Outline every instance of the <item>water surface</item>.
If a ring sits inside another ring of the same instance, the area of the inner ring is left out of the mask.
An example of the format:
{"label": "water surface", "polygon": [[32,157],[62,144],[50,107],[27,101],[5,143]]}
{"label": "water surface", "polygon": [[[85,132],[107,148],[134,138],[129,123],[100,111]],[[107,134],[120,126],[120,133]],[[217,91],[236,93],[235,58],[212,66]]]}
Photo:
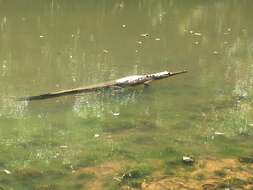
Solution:
{"label": "water surface", "polygon": [[[135,162],[143,164],[150,160],[165,162],[172,159],[179,159],[184,155],[192,155],[196,157],[212,156],[222,158],[252,155],[253,141],[252,89],[253,73],[253,45],[252,2],[248,0],[236,1],[164,1],[160,0],[136,1],[61,1],[55,0],[35,1],[9,1],[1,0],[0,5],[0,148],[1,187],[8,189],[80,189],[85,188],[85,181],[75,176],[75,172],[83,168],[109,162]],[[165,70],[174,71],[188,69],[187,74],[156,82],[147,88],[141,86],[120,91],[112,91],[97,93],[91,93],[33,102],[16,102],[16,97],[90,85],[119,78],[128,75],[157,72]],[[87,182],[95,177],[87,175]]]}

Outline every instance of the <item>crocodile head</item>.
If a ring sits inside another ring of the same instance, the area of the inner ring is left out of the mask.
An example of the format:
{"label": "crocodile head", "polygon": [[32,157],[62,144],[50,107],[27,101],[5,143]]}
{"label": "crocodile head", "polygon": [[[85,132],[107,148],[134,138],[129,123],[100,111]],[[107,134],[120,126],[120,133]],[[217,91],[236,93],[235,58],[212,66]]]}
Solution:
{"label": "crocodile head", "polygon": [[151,77],[155,80],[161,79],[176,75],[188,72],[185,70],[182,71],[174,72],[165,71],[152,74],[151,73]]}

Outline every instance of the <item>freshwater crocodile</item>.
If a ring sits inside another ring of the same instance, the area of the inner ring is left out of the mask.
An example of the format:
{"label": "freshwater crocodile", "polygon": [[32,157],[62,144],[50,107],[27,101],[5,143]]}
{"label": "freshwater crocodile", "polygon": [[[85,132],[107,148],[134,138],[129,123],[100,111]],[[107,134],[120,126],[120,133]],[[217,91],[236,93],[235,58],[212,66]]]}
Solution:
{"label": "freshwater crocodile", "polygon": [[134,75],[121,78],[111,81],[94,85],[89,86],[81,88],[77,88],[59,91],[43,94],[18,98],[19,101],[25,101],[40,100],[58,97],[67,95],[74,94],[89,92],[95,91],[103,89],[107,89],[111,88],[113,89],[117,88],[118,89],[130,86],[134,86],[142,84],[147,85],[149,85],[152,81],[166,78],[188,72],[185,70],[182,71],[174,72],[165,71],[151,74],[138,75]]}

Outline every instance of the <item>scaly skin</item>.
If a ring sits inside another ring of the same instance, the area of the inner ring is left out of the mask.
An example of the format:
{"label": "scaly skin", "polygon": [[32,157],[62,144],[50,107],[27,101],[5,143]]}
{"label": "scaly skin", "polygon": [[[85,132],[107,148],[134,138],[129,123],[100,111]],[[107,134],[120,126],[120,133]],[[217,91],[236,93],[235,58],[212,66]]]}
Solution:
{"label": "scaly skin", "polygon": [[58,97],[73,94],[74,94],[97,91],[99,90],[111,88],[123,88],[129,86],[134,86],[142,84],[147,85],[151,82],[155,80],[158,80],[170,77],[176,75],[188,72],[186,71],[172,72],[164,71],[162,72],[157,73],[142,75],[134,75],[121,78],[116,80],[103,83],[85,87],[83,88],[78,88],[48,93],[34,96],[30,96],[18,98],[19,101],[25,101],[40,100]]}

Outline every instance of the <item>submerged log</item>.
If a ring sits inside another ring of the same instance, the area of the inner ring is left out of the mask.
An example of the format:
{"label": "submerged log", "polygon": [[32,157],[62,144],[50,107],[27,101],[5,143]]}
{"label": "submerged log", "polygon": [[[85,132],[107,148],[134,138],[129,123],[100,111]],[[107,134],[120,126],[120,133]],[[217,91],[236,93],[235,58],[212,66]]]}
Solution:
{"label": "submerged log", "polygon": [[175,72],[171,72],[165,71],[151,74],[139,75],[134,75],[125,77],[111,81],[94,85],[81,88],[77,88],[64,90],[60,91],[37,95],[18,98],[17,100],[21,101],[25,101],[40,100],[58,97],[67,95],[90,92],[96,91],[104,89],[108,89],[112,88],[112,89],[116,88],[118,89],[130,86],[134,86],[143,84],[145,85],[149,85],[152,81],[166,78],[180,74],[186,73],[188,71],[184,70],[183,71]]}

